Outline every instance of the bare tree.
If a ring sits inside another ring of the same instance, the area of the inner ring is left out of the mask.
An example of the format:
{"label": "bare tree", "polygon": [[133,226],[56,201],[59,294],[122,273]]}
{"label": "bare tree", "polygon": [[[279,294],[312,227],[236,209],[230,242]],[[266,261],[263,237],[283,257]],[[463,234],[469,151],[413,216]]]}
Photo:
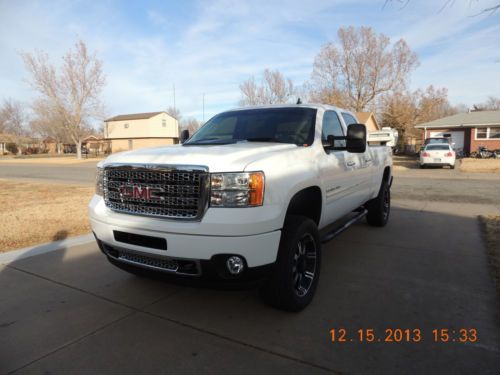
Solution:
{"label": "bare tree", "polygon": [[417,97],[418,105],[418,112],[417,119],[418,123],[422,123],[432,121],[437,119],[455,114],[459,111],[453,107],[452,107],[448,100],[448,90],[445,88],[435,88],[431,84],[425,91],[417,90],[414,95]]}
{"label": "bare tree", "polygon": [[281,104],[289,101],[294,92],[293,83],[291,79],[286,79],[282,73],[277,70],[273,71],[265,69],[263,73],[262,81],[261,85],[257,85],[253,76],[239,85],[242,96],[239,104],[243,106],[252,105]]}
{"label": "bare tree", "polygon": [[399,139],[401,143],[404,142],[406,136],[412,133],[415,125],[418,114],[418,107],[416,95],[414,93],[404,92],[397,92],[389,94],[383,96],[382,101],[381,122],[383,127],[389,127],[397,129],[400,135]]}
{"label": "bare tree", "polygon": [[27,69],[31,75],[30,85],[40,93],[46,106],[56,113],[58,117],[62,119],[61,125],[70,139],[77,145],[77,158],[81,160],[81,146],[83,138],[91,132],[90,122],[94,119],[100,118],[103,111],[100,95],[105,84],[105,78],[102,68],[102,61],[97,58],[95,54],[91,54],[83,41],[78,41],[72,50],[68,51],[63,57],[63,63],[59,70],[49,62],[47,53],[40,51],[33,54],[25,52],[21,54]]}
{"label": "bare tree", "polygon": [[478,104],[473,105],[474,112],[475,111],[500,111],[500,98],[493,96],[489,96],[487,100],[485,102]]}
{"label": "bare tree", "polygon": [[457,109],[451,106],[448,100],[446,88],[435,88],[431,85],[426,90],[418,90],[414,92],[398,92],[384,95],[382,99],[382,116],[381,121],[383,126],[397,128],[401,135],[400,140],[404,141],[406,135],[411,134],[419,134],[413,127],[417,124],[431,121],[458,113]]}
{"label": "bare tree", "polygon": [[256,83],[253,76],[247,80],[241,83],[239,86],[242,96],[240,100],[240,105],[244,106],[249,104],[249,106],[254,105],[262,104],[259,95],[259,88]]}
{"label": "bare tree", "polygon": [[22,104],[18,101],[11,99],[5,99],[0,109],[0,133],[7,133],[12,134],[18,137],[21,136],[26,135],[27,131],[26,126],[27,116],[24,108]]}
{"label": "bare tree", "polygon": [[182,117],[182,115],[179,109],[179,108],[174,107],[170,106],[166,111],[168,114],[174,118],[179,122],[181,121]]}
{"label": "bare tree", "polygon": [[182,129],[184,129],[188,130],[190,135],[194,134],[201,126],[201,123],[199,122],[194,118],[189,118],[187,119],[182,121],[181,126]]}
{"label": "bare tree", "polygon": [[66,127],[64,124],[65,119],[61,117],[58,112],[52,110],[51,105],[43,100],[36,100],[32,106],[34,116],[30,123],[31,128],[34,133],[46,138],[50,138],[55,141],[57,153],[62,154],[62,144],[69,141],[68,136],[66,133]]}
{"label": "bare tree", "polygon": [[[471,16],[477,16],[483,14],[492,15],[497,12],[500,8],[500,4],[496,4],[486,8],[483,8],[480,12]],[[388,3],[399,3],[399,9],[402,9],[406,7],[411,0],[385,0],[383,7],[384,9]],[[440,14],[445,8],[453,6],[456,0],[443,0],[438,11]],[[467,0],[468,4],[472,4],[473,0]],[[476,2],[479,0],[475,0]]]}
{"label": "bare tree", "polygon": [[384,93],[399,92],[406,88],[410,73],[418,66],[418,58],[402,38],[391,46],[389,37],[382,34],[376,34],[370,27],[350,28],[339,28],[338,33],[338,43],[330,42],[324,45],[315,59],[312,73],[313,89],[311,96],[318,101],[343,106],[356,111],[363,111]]}

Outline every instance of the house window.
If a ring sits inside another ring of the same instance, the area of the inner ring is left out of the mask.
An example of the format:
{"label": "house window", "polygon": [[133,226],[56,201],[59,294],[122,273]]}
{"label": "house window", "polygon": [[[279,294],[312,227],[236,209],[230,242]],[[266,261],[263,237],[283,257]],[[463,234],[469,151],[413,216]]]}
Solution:
{"label": "house window", "polygon": [[489,138],[492,139],[500,139],[500,128],[488,128],[490,129]]}
{"label": "house window", "polygon": [[476,139],[485,139],[487,138],[487,134],[488,128],[477,128],[476,131]]}
{"label": "house window", "polygon": [[500,128],[487,127],[483,128],[477,128],[476,131],[476,139],[500,139]]}
{"label": "house window", "polygon": [[164,118],[162,121],[162,127],[166,127],[166,121]]}
{"label": "house window", "polygon": [[127,123],[125,123],[124,126],[125,129],[129,128],[129,124]]}

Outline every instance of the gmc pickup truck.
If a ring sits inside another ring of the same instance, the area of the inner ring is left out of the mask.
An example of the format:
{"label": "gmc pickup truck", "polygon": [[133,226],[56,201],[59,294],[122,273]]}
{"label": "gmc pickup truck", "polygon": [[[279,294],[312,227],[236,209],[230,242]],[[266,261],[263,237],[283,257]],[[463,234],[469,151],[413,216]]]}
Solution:
{"label": "gmc pickup truck", "polygon": [[190,138],[184,130],[180,145],[136,150],[114,154],[98,164],[96,192],[89,205],[91,225],[99,247],[112,264],[133,273],[160,272],[178,276],[235,283],[241,281],[258,280],[263,299],[274,307],[290,311],[299,311],[310,303],[317,287],[321,268],[321,244],[365,215],[369,225],[382,227],[388,222],[390,210],[390,188],[392,181],[392,160],[389,146],[367,146],[365,125],[358,124],[354,113],[331,106],[302,104],[243,108],[220,113],[211,119]]}

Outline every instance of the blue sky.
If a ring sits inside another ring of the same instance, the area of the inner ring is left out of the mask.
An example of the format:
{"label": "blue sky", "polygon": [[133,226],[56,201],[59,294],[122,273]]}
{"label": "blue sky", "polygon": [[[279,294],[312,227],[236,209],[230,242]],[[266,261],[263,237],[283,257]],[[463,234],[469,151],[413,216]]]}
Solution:
{"label": "blue sky", "polygon": [[161,110],[173,105],[173,85],[176,89],[176,104],[185,117],[203,118],[203,97],[205,93],[205,119],[222,110],[237,106],[240,95],[238,84],[252,75],[258,77],[265,68],[278,69],[298,86],[309,80],[315,55],[326,42],[334,40],[339,26],[369,26],[389,36],[393,42],[402,37],[419,56],[421,66],[412,74],[411,87],[415,89],[431,85],[448,88],[451,102],[471,104],[483,101],[490,95],[500,96],[500,14],[473,16],[500,0],[455,0],[453,4],[441,10],[447,0],[412,0],[404,7],[396,0],[384,6],[385,0],[273,1],[235,1],[225,0],[203,1],[22,1],[0,0],[0,100],[8,97],[29,103],[36,95],[26,82],[27,76],[18,52],[39,49],[47,51],[55,63],[81,37],[104,62],[107,84],[103,94],[108,115]]}

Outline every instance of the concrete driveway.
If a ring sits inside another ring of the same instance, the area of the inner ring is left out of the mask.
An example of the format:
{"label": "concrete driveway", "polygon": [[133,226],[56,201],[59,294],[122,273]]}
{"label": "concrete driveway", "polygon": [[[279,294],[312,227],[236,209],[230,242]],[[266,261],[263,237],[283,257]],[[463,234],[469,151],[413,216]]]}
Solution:
{"label": "concrete driveway", "polygon": [[[277,311],[261,303],[255,290],[227,291],[186,287],[132,276],[109,265],[93,243],[18,260],[0,267],[0,373],[40,374],[95,373],[327,373],[498,373],[500,368],[500,333],[495,317],[495,290],[488,271],[487,259],[476,216],[498,208],[489,204],[436,201],[430,203],[419,195],[405,194],[407,181],[412,175],[405,174],[395,180],[392,217],[387,227],[378,230],[360,222],[323,247],[324,261],[319,288],[312,304],[303,312],[294,314]],[[421,329],[421,342],[384,342],[385,329]],[[460,343],[456,331],[462,328],[477,329],[478,342]],[[360,343],[357,334],[358,329],[373,329],[382,342]],[[347,342],[331,343],[330,332],[334,327],[347,329]],[[450,342],[434,342],[432,329],[450,329]]]}

